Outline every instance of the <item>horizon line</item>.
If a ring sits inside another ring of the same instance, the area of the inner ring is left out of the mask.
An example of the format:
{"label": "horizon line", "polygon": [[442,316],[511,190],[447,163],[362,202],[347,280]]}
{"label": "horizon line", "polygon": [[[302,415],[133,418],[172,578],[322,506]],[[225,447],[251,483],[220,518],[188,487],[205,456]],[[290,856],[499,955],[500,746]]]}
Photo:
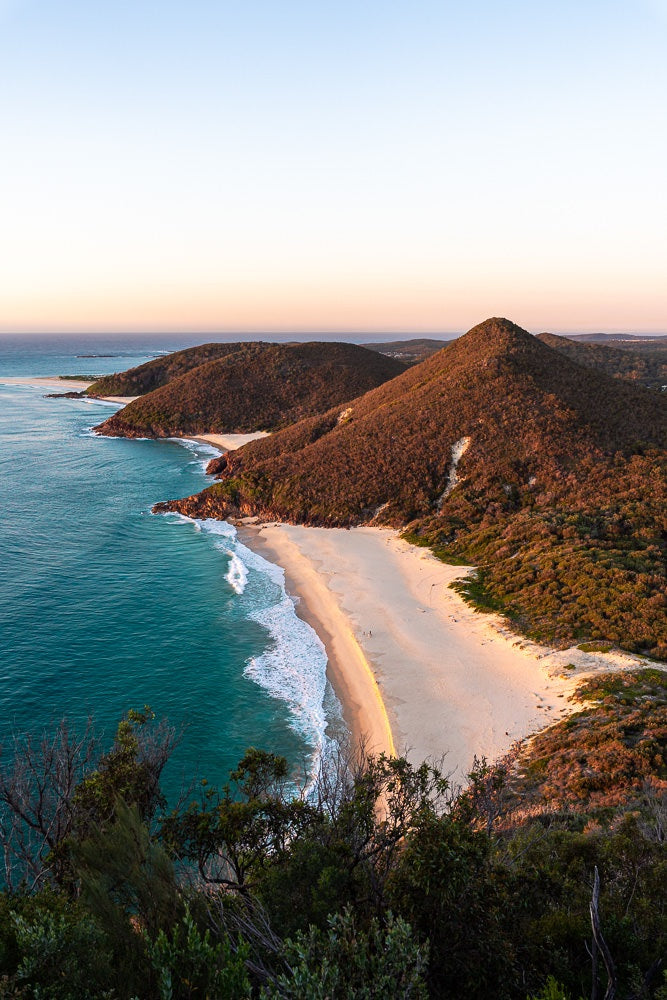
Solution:
{"label": "horizon line", "polygon": [[[215,329],[153,329],[149,330],[133,329],[74,330],[60,329],[0,330],[0,337],[45,336],[62,336],[103,337],[107,336],[132,337],[173,337],[184,336],[257,338],[277,336],[314,337],[382,337],[393,340],[404,339],[451,339],[463,335],[467,329],[425,331],[421,330],[344,330],[332,328],[318,329],[233,330]],[[648,337],[653,338],[667,337],[667,331],[611,328],[594,330],[577,328],[543,328],[537,332],[559,335]]]}

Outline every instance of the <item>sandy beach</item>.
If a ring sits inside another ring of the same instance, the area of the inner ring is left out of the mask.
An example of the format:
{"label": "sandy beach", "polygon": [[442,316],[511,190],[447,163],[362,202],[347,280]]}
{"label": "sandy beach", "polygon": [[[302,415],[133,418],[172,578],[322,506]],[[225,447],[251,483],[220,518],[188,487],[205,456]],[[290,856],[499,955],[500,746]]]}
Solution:
{"label": "sandy beach", "polygon": [[59,390],[64,392],[69,391],[82,391],[92,384],[92,382],[83,380],[64,378],[57,376],[34,376],[24,377],[2,376],[0,379],[0,384],[9,385],[22,385],[41,388],[47,388],[54,391]]}
{"label": "sandy beach", "polygon": [[[57,376],[16,377],[2,376],[0,380],[0,384],[7,385],[22,385],[48,389],[54,392],[82,392],[94,383],[77,379],[64,378]],[[106,397],[95,397],[107,402],[111,402],[126,405],[139,397],[133,396],[108,396]]]}
{"label": "sandy beach", "polygon": [[246,527],[243,540],[285,569],[288,591],[299,598],[298,611],[319,633],[329,654],[330,679],[341,701],[346,721],[354,737],[364,736],[372,750],[405,753],[413,763],[445,756],[444,769],[462,782],[476,754],[493,761],[511,749],[513,743],[559,719],[574,707],[568,699],[583,673],[634,666],[641,661],[629,655],[589,653],[573,648],[559,652],[531,643],[504,629],[499,618],[474,612],[448,585],[466,572],[466,567],[444,565],[426,550],[407,544],[394,531],[376,528],[330,529],[283,525]]}
{"label": "sandy beach", "polygon": [[[285,569],[288,592],[298,600],[297,611],[317,631],[327,650],[329,678],[343,706],[344,717],[354,739],[363,738],[373,752],[406,754],[413,763],[444,758],[444,769],[462,783],[475,755],[494,760],[511,749],[513,744],[559,719],[575,707],[570,697],[583,673],[634,667],[644,661],[623,653],[588,653],[576,648],[555,650],[537,645],[510,632],[499,617],[475,612],[449,586],[471,568],[443,564],[427,550],[407,544],[395,531],[378,528],[328,529],[279,524],[245,525],[241,531],[245,543]],[[89,382],[51,377],[0,379],[5,384],[29,385],[65,391],[85,389]],[[201,434],[190,437],[226,452],[266,434],[260,432],[248,434]],[[132,397],[107,397],[109,401],[126,404]]]}
{"label": "sandy beach", "polygon": [[268,436],[268,432],[259,431],[245,434],[237,433],[222,434],[212,433],[204,433],[194,436],[189,439],[212,445],[217,448],[222,452],[234,450],[253,440]]}

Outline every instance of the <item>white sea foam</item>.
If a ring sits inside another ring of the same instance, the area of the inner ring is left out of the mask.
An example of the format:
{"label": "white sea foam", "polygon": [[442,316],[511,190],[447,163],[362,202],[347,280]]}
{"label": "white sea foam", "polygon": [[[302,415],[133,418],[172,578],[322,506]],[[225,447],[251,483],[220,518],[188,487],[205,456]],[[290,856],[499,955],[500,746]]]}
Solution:
{"label": "white sea foam", "polygon": [[241,595],[244,593],[248,578],[248,569],[240,558],[234,552],[227,550],[230,557],[230,562],[228,571],[225,577],[227,581],[237,594]]}
{"label": "white sea foam", "polygon": [[204,473],[211,459],[220,455],[220,450],[214,446],[207,443],[187,438],[176,437],[166,439],[181,445],[195,455],[193,463],[200,466]]}
{"label": "white sea foam", "polygon": [[200,519],[198,522],[203,530],[209,534],[221,536],[227,539],[236,539],[237,535],[236,529],[231,523],[214,519]]}
{"label": "white sea foam", "polygon": [[250,617],[268,628],[272,641],[271,646],[260,656],[249,658],[243,674],[256,682],[274,697],[286,702],[292,714],[294,727],[317,752],[321,751],[326,727],[324,700],[326,685],[326,654],[320,639],[308,625],[296,616],[293,602],[286,594],[276,605],[251,613]]}
{"label": "white sea foam", "polygon": [[178,521],[191,524],[197,532],[201,532],[202,528],[202,522],[196,520],[181,514],[181,513],[174,511],[169,511],[159,515],[165,517]]}
{"label": "white sea foam", "polygon": [[327,655],[323,644],[314,630],[296,614],[295,602],[286,592],[284,570],[250,549],[238,540],[236,528],[228,522],[211,519],[195,521],[182,515],[172,515],[198,525],[203,532],[212,536],[213,544],[231,559],[226,578],[241,599],[248,617],[266,628],[270,636],[268,648],[258,656],[249,658],[244,669],[244,675],[255,682],[271,696],[284,702],[289,706],[292,727],[313,750],[313,775],[328,744],[325,704],[339,706],[326,678]]}
{"label": "white sea foam", "polygon": [[263,654],[248,661],[244,673],[265,689],[269,694],[286,702],[291,710],[293,728],[313,747],[318,758],[325,746],[327,721],[324,705],[327,682],[326,672],[327,660],[326,650],[317,633],[296,614],[295,601],[286,594],[284,570],[238,542],[236,548],[247,567],[272,584],[273,595],[266,601],[268,588],[264,587],[264,601],[258,592],[255,597],[258,604],[249,616],[269,630],[272,644]]}
{"label": "white sea foam", "polygon": [[194,439],[175,437],[166,439],[173,441],[193,452],[200,455],[207,455],[214,457],[220,455],[220,450],[214,446]]}
{"label": "white sea foam", "polygon": [[92,436],[100,440],[105,440],[110,442],[127,441],[155,441],[156,439],[147,437],[125,438],[103,434],[95,430],[94,427],[92,427],[83,432],[78,436]]}

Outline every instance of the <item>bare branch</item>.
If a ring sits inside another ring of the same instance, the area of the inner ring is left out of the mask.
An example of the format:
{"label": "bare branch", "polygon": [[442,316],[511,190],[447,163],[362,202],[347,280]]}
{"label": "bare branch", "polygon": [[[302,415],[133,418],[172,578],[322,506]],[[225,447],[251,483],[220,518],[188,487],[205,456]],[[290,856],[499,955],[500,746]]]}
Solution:
{"label": "bare branch", "polygon": [[[614,1000],[617,988],[617,977],[614,963],[611,954],[602,934],[600,925],[599,912],[600,879],[597,866],[594,867],[594,883],[592,899],[590,905],[590,910],[594,944],[602,956],[608,976],[608,984],[603,1000]],[[596,971],[594,967],[593,997],[596,996]]]}

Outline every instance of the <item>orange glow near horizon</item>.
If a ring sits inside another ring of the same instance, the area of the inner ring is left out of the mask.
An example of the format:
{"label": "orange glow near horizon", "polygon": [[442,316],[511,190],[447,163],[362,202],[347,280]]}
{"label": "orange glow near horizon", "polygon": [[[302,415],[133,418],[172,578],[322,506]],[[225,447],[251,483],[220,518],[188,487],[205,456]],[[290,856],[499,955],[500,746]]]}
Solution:
{"label": "orange glow near horizon", "polygon": [[404,0],[377,12],[372,4],[159,5],[50,5],[0,1],[4,194],[0,232],[0,331],[14,332],[389,333],[460,332],[491,315],[505,315],[529,330],[667,332],[667,186],[663,178],[667,146],[663,95],[667,86],[664,0],[606,5],[560,4],[424,4],[421,16]]}
{"label": "orange glow near horizon", "polygon": [[284,334],[406,333],[423,335],[464,331],[490,316],[505,316],[530,331],[585,332],[589,331],[667,333],[662,298],[647,288],[639,295],[619,281],[611,289],[602,281],[599,290],[590,286],[573,289],[573,283],[554,281],[546,288],[529,282],[523,290],[500,278],[477,288],[461,280],[458,287],[436,286],[434,282],[373,281],[364,286],[359,280],[353,284],[316,282],[300,287],[287,283],[270,287],[237,283],[235,287],[195,287],[189,290],[160,287],[88,291],[75,298],[64,294],[31,300],[29,311],[21,301],[6,301],[2,313],[0,333],[64,332],[117,333],[126,332]]}

